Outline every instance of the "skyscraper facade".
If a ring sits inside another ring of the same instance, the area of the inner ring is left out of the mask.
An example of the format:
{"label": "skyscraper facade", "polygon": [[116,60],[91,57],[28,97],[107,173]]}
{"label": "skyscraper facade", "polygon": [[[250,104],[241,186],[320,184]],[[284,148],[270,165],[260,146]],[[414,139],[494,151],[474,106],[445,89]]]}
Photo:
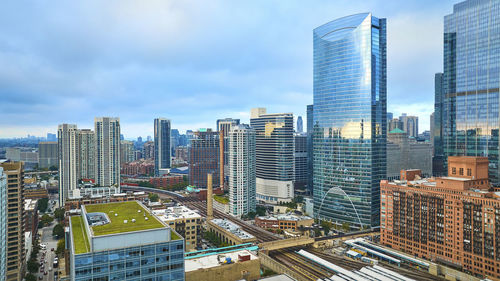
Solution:
{"label": "skyscraper facade", "polygon": [[443,144],[445,157],[450,156],[486,156],[489,160],[489,176],[492,184],[497,187],[500,183],[499,150],[499,123],[500,56],[500,1],[468,0],[454,5],[452,14],[445,16],[444,21],[444,62],[443,85]]}
{"label": "skyscraper facade", "polygon": [[207,174],[211,173],[213,176],[213,186],[217,186],[220,184],[219,179],[219,132],[214,132],[210,129],[201,129],[194,133],[194,137],[191,140],[191,145],[189,148],[189,184],[202,188],[207,188]]}
{"label": "skyscraper facade", "polygon": [[296,130],[298,133],[302,133],[303,131],[303,123],[302,116],[298,116],[297,121],[297,126]]}
{"label": "skyscraper facade", "polygon": [[94,181],[96,177],[95,172],[95,155],[96,151],[95,146],[95,135],[93,131],[89,129],[80,129],[79,132],[79,161],[80,165],[79,168],[80,172],[79,179],[94,179]]}
{"label": "skyscraper facade", "polygon": [[418,117],[416,116],[409,116],[405,113],[401,113],[403,114],[399,117],[399,120],[402,124],[403,128],[401,129],[407,133],[409,137],[417,138],[418,136]]}
{"label": "skyscraper facade", "polygon": [[445,161],[444,152],[443,139],[444,103],[443,73],[436,73],[434,81],[435,83],[435,96],[434,111],[431,125],[431,129],[433,148],[433,158],[432,162],[433,176],[445,176],[447,172],[444,165]]}
{"label": "skyscraper facade", "polygon": [[159,171],[162,169],[170,168],[171,164],[171,123],[169,119],[161,118],[156,118],[154,121],[154,149],[155,171],[155,175],[158,176],[160,175]]}
{"label": "skyscraper facade", "polygon": [[7,182],[7,175],[3,171],[3,167],[0,167],[0,280],[6,280],[7,262],[7,239],[7,205],[8,201],[7,200],[8,195]]}
{"label": "skyscraper facade", "polygon": [[229,182],[229,200],[230,212],[232,215],[240,217],[256,210],[256,155],[255,157],[256,142],[255,131],[249,125],[234,125],[229,133]]}
{"label": "skyscraper facade", "polygon": [[78,186],[78,181],[80,178],[80,161],[79,138],[79,131],[76,124],[62,124],[58,126],[58,148],[59,170],[59,200],[60,206],[64,206],[64,202],[68,198],[69,190],[76,190]]}
{"label": "skyscraper facade", "polygon": [[364,13],[344,17],[325,24],[315,29],[313,33],[314,45],[314,124],[313,147],[314,191],[314,214],[316,218],[331,221],[339,224],[346,223],[356,227],[378,226],[380,222],[380,182],[386,175],[386,127],[387,123],[386,108],[386,20],[377,18],[370,13]]}
{"label": "skyscraper facade", "polygon": [[5,162],[0,164],[7,177],[7,193],[8,203],[6,204],[7,208],[7,214],[5,217],[7,220],[7,235],[2,237],[7,239],[6,258],[1,262],[6,261],[6,281],[16,281],[21,280],[24,278],[26,259],[24,232],[25,228],[24,221],[25,217],[24,206],[24,167],[22,162]]}
{"label": "skyscraper facade", "polygon": [[96,157],[95,161],[96,181],[97,185],[105,187],[115,186],[120,187],[120,125],[119,118],[105,117],[96,117],[95,119]]}
{"label": "skyscraper facade", "polygon": [[294,168],[293,164],[294,160],[293,119],[293,114],[287,113],[266,114],[265,108],[252,109],[250,123],[251,127],[255,129],[256,133],[256,178],[257,200],[267,203],[276,204],[280,202],[290,202],[294,196],[294,188],[293,184],[294,176]]}
{"label": "skyscraper facade", "polygon": [[307,171],[308,174],[307,187],[308,194],[311,195],[313,194],[313,143],[312,139],[313,133],[313,105],[307,105],[307,160],[308,164]]}
{"label": "skyscraper facade", "polygon": [[296,193],[299,189],[306,193],[305,189],[307,185],[308,175],[307,167],[308,169],[308,162],[307,139],[307,135],[304,133],[295,133],[294,136],[294,188]]}
{"label": "skyscraper facade", "polygon": [[128,163],[129,163],[135,160],[135,154],[134,143],[131,141],[125,140],[121,140],[120,143],[120,162],[121,164]]}
{"label": "skyscraper facade", "polygon": [[53,166],[57,167],[58,165],[58,155],[57,144],[56,140],[51,142],[47,141],[48,142],[39,142],[38,145],[38,158],[39,156],[38,162],[39,168],[49,168]]}
{"label": "skyscraper facade", "polygon": [[229,181],[228,180],[229,170],[229,134],[234,126],[236,126],[240,124],[240,119],[226,118],[224,119],[218,119],[217,122],[217,128],[218,132],[222,132],[224,140],[223,145],[224,145],[224,149],[223,151],[224,157],[223,161],[224,167],[225,182]]}

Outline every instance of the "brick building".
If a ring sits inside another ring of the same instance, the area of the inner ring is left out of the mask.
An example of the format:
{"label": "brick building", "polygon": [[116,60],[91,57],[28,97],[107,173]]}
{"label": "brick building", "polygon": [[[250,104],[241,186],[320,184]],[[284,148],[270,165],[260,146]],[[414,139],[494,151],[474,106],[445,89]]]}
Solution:
{"label": "brick building", "polygon": [[211,173],[213,176],[213,186],[219,186],[219,132],[214,132],[210,129],[200,129],[200,131],[195,132],[195,138],[192,139],[189,154],[190,159],[189,164],[189,184],[201,188],[206,188],[207,178],[207,174]]}
{"label": "brick building", "polygon": [[423,258],[460,268],[479,276],[500,279],[500,192],[496,192],[490,186],[488,178],[488,157],[448,157],[448,176],[437,178],[420,178],[418,171],[401,171],[401,179],[390,182],[386,180],[381,181],[381,243],[398,250]]}
{"label": "brick building", "polygon": [[152,184],[156,187],[167,188],[172,186],[183,182],[183,176],[177,175],[168,175],[170,176],[158,177],[150,178],[149,181]]}
{"label": "brick building", "polygon": [[121,174],[124,175],[150,175],[154,174],[154,162],[151,158],[147,160],[139,160],[128,163],[125,163],[121,165]]}
{"label": "brick building", "polygon": [[261,216],[255,218],[255,224],[262,228],[269,229],[273,229],[275,230],[280,229],[282,230],[291,229],[296,231],[300,229],[300,227],[310,227],[314,223],[314,219],[310,217],[306,216],[300,216],[289,214],[284,215],[270,216]]}

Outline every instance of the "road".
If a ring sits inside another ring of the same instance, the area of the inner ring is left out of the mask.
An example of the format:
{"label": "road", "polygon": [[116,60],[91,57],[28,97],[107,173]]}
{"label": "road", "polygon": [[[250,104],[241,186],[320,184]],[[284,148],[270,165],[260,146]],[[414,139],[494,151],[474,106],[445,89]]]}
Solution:
{"label": "road", "polygon": [[[46,251],[40,250],[38,257],[38,261],[40,261],[43,252],[45,252],[45,259],[44,268],[46,272],[47,270],[47,275],[45,275],[39,271],[36,276],[38,281],[40,276],[42,276],[44,281],[54,281],[54,275],[53,262],[56,255],[55,251],[57,248],[57,240],[52,236],[52,232],[53,228],[57,223],[55,220],[51,225],[43,228],[39,229],[40,239],[40,243],[47,245]],[[54,210],[57,206],[57,200],[56,202],[56,206],[52,207],[49,203],[51,209]],[[50,250],[54,247],[54,251]],[[50,267],[53,270],[49,270]]]}

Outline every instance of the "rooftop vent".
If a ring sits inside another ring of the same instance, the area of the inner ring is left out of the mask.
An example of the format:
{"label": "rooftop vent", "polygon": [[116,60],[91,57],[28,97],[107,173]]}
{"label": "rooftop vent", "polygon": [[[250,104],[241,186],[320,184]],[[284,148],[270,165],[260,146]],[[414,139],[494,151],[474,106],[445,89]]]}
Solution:
{"label": "rooftop vent", "polygon": [[126,224],[128,223],[128,220],[125,220],[123,221],[125,225]]}

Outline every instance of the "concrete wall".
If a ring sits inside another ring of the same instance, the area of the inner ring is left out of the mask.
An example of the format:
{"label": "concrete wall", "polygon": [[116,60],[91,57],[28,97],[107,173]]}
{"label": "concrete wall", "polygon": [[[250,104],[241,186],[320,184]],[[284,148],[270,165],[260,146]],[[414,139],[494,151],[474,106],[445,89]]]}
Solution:
{"label": "concrete wall", "polygon": [[257,280],[260,276],[260,261],[261,260],[257,259],[229,264],[222,265],[210,268],[201,268],[197,270],[188,272],[185,273],[185,281],[225,281],[248,280]]}

